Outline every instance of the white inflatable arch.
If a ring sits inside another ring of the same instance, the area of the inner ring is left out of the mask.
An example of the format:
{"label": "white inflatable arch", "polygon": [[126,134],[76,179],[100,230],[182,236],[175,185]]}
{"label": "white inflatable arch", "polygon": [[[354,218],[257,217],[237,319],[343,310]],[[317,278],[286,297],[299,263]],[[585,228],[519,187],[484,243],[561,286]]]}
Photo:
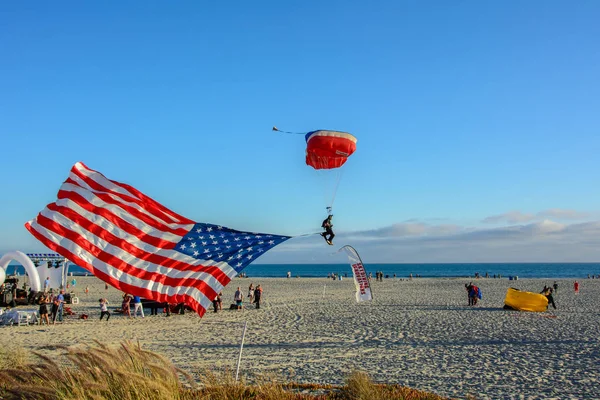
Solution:
{"label": "white inflatable arch", "polygon": [[38,272],[30,258],[25,254],[19,251],[13,251],[4,254],[0,259],[0,270],[3,272],[0,272],[0,282],[4,283],[6,269],[9,263],[13,260],[18,262],[24,267],[26,272],[29,277],[29,283],[31,290],[36,291],[41,291],[41,284]]}

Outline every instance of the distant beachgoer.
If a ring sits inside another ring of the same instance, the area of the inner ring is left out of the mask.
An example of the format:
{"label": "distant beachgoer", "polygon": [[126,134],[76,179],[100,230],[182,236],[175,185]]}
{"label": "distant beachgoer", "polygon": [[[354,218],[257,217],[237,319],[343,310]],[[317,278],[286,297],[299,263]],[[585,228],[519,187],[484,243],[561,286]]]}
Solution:
{"label": "distant beachgoer", "polygon": [[252,304],[254,299],[254,294],[255,290],[253,284],[251,283],[249,287],[248,292],[249,303]]}
{"label": "distant beachgoer", "polygon": [[256,309],[260,309],[260,303],[262,296],[263,290],[261,286],[262,285],[257,285],[254,295],[254,304],[256,305]]}
{"label": "distant beachgoer", "polygon": [[108,283],[105,283],[105,291],[108,291]]}
{"label": "distant beachgoer", "polygon": [[109,311],[108,310],[108,305],[109,303],[107,299],[100,298],[99,301],[101,312],[100,320],[102,320],[105,314],[107,317],[106,321],[108,321],[111,315]]}
{"label": "distant beachgoer", "polygon": [[136,318],[138,310],[140,310],[141,316],[141,318],[144,318],[144,311],[142,302],[140,296],[135,296],[133,297],[134,307],[134,312],[133,317]]}
{"label": "distant beachgoer", "polygon": [[48,276],[44,282],[44,293],[47,293],[50,288],[50,279]]}
{"label": "distant beachgoer", "polygon": [[578,281],[575,281],[574,284],[574,290],[576,294],[579,294],[579,285]]}
{"label": "distant beachgoer", "polygon": [[85,291],[86,297],[89,293],[89,286],[86,286]]}
{"label": "distant beachgoer", "polygon": [[471,306],[472,304],[472,299],[471,295],[472,283],[466,284],[465,282],[465,288],[467,293],[468,299],[468,306]]}
{"label": "distant beachgoer", "polygon": [[61,289],[57,298],[59,302],[59,307],[57,313],[58,321],[61,322],[63,321],[63,311],[65,300],[64,296],[65,292],[65,290],[63,289]]}
{"label": "distant beachgoer", "polygon": [[548,287],[544,294],[547,297],[548,301],[548,303],[552,305],[554,309],[558,309],[557,308],[554,301],[552,293],[553,293],[553,289]]}
{"label": "distant beachgoer", "polygon": [[554,281],[553,286],[554,292],[557,292],[558,285],[557,281]]}
{"label": "distant beachgoer", "polygon": [[39,325],[42,325],[44,320],[46,321],[46,325],[50,325],[49,320],[47,304],[48,300],[45,295],[42,295],[39,301],[39,306],[40,304],[39,310],[40,318]]}
{"label": "distant beachgoer", "polygon": [[234,299],[237,309],[240,310],[243,308],[243,295],[240,287],[239,286],[234,294]]}
{"label": "distant beachgoer", "polygon": [[321,235],[329,245],[333,245],[332,241],[335,235],[332,230],[333,225],[331,221],[331,220],[333,216],[331,213],[322,223],[322,228],[324,228],[326,232],[322,232]]}
{"label": "distant beachgoer", "polygon": [[219,292],[213,301],[214,312],[216,313],[218,310],[222,310],[222,292]]}
{"label": "distant beachgoer", "polygon": [[153,300],[150,305],[151,311],[151,315],[158,315],[158,309],[160,305],[161,304]]}
{"label": "distant beachgoer", "polygon": [[129,317],[131,317],[130,308],[131,296],[125,293],[123,296],[122,307],[121,307],[123,314]]}

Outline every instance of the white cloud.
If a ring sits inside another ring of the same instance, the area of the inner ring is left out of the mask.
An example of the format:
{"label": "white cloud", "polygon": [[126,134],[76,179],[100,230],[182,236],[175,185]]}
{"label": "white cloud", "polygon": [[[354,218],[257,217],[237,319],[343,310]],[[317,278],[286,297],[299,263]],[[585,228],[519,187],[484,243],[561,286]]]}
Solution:
{"label": "white cloud", "polygon": [[525,213],[515,210],[500,214],[487,217],[482,220],[483,223],[490,224],[499,224],[503,223],[514,224],[524,223],[534,221],[541,221],[548,218],[562,220],[582,220],[590,217],[590,213],[576,211],[576,210],[554,208],[538,212],[537,214]]}
{"label": "white cloud", "polygon": [[541,217],[553,218],[567,220],[581,220],[589,217],[590,215],[589,213],[574,211],[576,210],[563,209],[553,208],[555,209],[550,209],[539,212],[537,215]]}
{"label": "white cloud", "polygon": [[484,223],[494,224],[501,223],[505,223],[513,224],[533,221],[537,217],[532,214],[525,214],[518,211],[509,211],[509,212],[502,214],[491,216],[486,218],[481,221]]}

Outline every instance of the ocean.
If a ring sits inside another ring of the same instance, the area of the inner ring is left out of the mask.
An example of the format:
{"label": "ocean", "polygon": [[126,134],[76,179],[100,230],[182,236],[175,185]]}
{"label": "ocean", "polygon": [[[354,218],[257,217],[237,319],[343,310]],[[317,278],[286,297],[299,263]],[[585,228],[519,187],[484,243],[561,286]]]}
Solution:
{"label": "ocean", "polygon": [[[365,265],[367,273],[381,271],[390,277],[405,278],[410,276],[433,277],[472,277],[477,273],[483,277],[487,274],[491,277],[495,275],[501,275],[505,277],[516,276],[520,278],[586,278],[590,275],[600,275],[600,263],[454,263],[444,264],[440,263],[420,264],[379,264],[371,263]],[[342,276],[346,274],[350,276],[352,272],[349,264],[252,264],[242,271],[249,277],[285,277],[289,271],[293,277],[325,277],[329,274],[334,273]],[[20,275],[24,275],[24,268],[19,265],[8,265],[7,275],[14,274],[16,270]],[[78,276],[85,275],[88,271],[76,266],[69,266],[69,272]]]}

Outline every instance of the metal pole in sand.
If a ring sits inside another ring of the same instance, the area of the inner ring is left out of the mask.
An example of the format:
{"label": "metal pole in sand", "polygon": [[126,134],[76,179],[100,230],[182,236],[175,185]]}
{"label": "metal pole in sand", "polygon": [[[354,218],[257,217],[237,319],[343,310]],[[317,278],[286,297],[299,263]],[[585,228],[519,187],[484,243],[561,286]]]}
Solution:
{"label": "metal pole in sand", "polygon": [[326,297],[325,296],[325,293],[326,285],[324,285],[323,293],[322,298]]}
{"label": "metal pole in sand", "polygon": [[247,328],[247,320],[244,324],[243,332],[241,341],[240,350],[237,366],[236,371],[236,379],[235,377],[236,383],[238,380],[239,372],[241,361],[243,348],[246,330]]}

